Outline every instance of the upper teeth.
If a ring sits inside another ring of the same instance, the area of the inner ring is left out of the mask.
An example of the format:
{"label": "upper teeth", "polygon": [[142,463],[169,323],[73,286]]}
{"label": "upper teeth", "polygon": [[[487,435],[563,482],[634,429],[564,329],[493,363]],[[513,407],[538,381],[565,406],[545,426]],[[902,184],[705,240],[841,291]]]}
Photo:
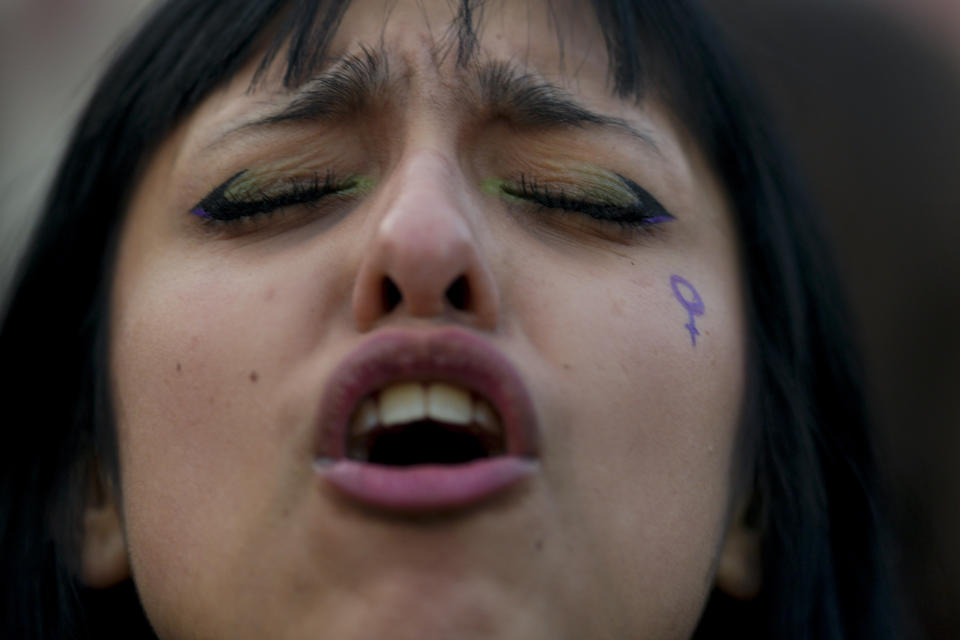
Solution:
{"label": "upper teeth", "polygon": [[368,397],[360,404],[353,417],[351,427],[354,435],[362,435],[380,426],[388,426],[430,419],[450,424],[467,425],[473,424],[493,433],[501,433],[500,420],[492,406],[485,400],[475,397],[466,389],[446,383],[403,382],[391,385],[381,390],[378,394]]}

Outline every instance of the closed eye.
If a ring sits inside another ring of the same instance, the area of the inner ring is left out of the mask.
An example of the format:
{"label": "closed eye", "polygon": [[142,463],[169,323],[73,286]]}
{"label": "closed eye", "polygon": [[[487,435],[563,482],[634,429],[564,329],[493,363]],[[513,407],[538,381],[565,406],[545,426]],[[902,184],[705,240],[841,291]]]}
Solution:
{"label": "closed eye", "polygon": [[538,205],[544,209],[548,209],[581,214],[600,222],[615,224],[623,228],[645,228],[675,219],[651,194],[631,180],[619,174],[614,174],[631,195],[630,202],[616,201],[612,198],[590,198],[580,194],[587,189],[564,189],[544,185],[522,175],[519,182],[505,183],[501,185],[501,191],[505,194]]}
{"label": "closed eye", "polygon": [[299,178],[291,177],[261,185],[254,182],[244,182],[248,172],[244,170],[236,174],[215,189],[192,208],[190,213],[209,222],[230,223],[274,212],[287,207],[317,203],[324,198],[336,194],[347,194],[361,187],[364,181],[357,177],[341,179],[329,172],[323,175],[317,174]]}

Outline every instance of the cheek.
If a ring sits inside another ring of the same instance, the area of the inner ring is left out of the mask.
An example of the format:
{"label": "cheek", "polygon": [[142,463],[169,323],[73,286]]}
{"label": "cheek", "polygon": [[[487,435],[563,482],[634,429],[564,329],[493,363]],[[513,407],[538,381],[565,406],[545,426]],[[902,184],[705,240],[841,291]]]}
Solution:
{"label": "cheek", "polygon": [[[570,435],[606,436],[624,440],[645,436],[645,424],[652,428],[671,424],[693,430],[707,443],[727,443],[737,424],[743,392],[744,346],[740,296],[734,269],[698,269],[696,264],[678,268],[702,298],[703,308],[691,316],[689,299],[679,300],[670,283],[675,269],[638,265],[582,276],[564,277],[559,270],[551,270],[552,278],[529,278],[513,296],[529,307],[529,312],[517,314],[527,319],[524,330],[554,373],[545,370],[537,375],[554,377],[553,386],[576,391],[576,404],[552,395],[545,409],[556,402],[583,418],[587,409],[598,418],[593,427]],[[697,335],[691,336],[691,323]]]}
{"label": "cheek", "polygon": [[[231,575],[231,562],[245,548],[277,548],[264,542],[280,535],[291,514],[304,507],[311,470],[308,421],[315,397],[291,382],[305,379],[301,356],[327,323],[316,311],[322,304],[323,292],[308,273],[298,283],[276,278],[275,268],[265,267],[254,276],[249,269],[191,269],[189,260],[158,260],[116,289],[114,315],[112,361],[126,528],[133,569],[147,610],[203,610],[177,601],[178,593],[217,593],[212,579]],[[297,289],[313,281],[312,298]]]}
{"label": "cheek", "polygon": [[[165,441],[167,447],[153,453],[154,458],[173,446],[184,456],[204,455],[209,449],[197,446],[202,440],[220,436],[218,429],[242,429],[244,424],[232,424],[226,417],[252,410],[252,419],[266,409],[263,402],[277,382],[277,373],[286,352],[294,349],[297,342],[305,339],[302,326],[295,327],[289,309],[282,313],[273,302],[279,294],[268,276],[246,277],[220,269],[215,277],[204,275],[201,269],[191,272],[189,267],[171,268],[161,263],[139,275],[134,286],[119,294],[114,317],[112,356],[115,396],[123,441],[134,449]],[[220,441],[220,447],[239,447],[244,440],[235,430],[232,437]],[[151,429],[141,426],[148,423],[163,426]]]}
{"label": "cheek", "polygon": [[[744,388],[743,335],[739,292],[733,269],[701,269],[694,263],[677,267],[703,297],[705,312],[694,320],[700,334],[694,347],[687,326],[690,313],[676,298],[671,286],[672,271],[659,263],[641,264],[626,268],[621,262],[607,272],[566,278],[557,269],[518,296],[542,312],[525,315],[537,324],[525,328],[551,362],[531,378],[550,381],[543,388],[541,409],[551,433],[544,465],[552,487],[568,497],[559,509],[560,517],[577,536],[576,545],[591,552],[582,571],[600,573],[615,583],[607,593],[654,595],[677,606],[677,619],[696,619],[700,600],[689,594],[708,592],[729,504],[732,466]],[[643,604],[628,610],[640,612]]]}

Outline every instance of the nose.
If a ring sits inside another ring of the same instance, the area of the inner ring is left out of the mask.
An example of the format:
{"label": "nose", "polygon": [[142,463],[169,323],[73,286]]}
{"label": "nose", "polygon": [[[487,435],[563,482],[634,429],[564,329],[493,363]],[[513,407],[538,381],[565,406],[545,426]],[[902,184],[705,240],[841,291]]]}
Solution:
{"label": "nose", "polygon": [[471,225],[469,213],[472,202],[461,171],[439,154],[432,152],[423,152],[413,158],[386,183],[383,194],[375,201],[377,221],[373,236],[366,247],[352,295],[354,321],[361,331],[366,331],[388,317],[402,316],[424,319],[446,319],[489,330],[496,327],[499,311],[497,286]]}

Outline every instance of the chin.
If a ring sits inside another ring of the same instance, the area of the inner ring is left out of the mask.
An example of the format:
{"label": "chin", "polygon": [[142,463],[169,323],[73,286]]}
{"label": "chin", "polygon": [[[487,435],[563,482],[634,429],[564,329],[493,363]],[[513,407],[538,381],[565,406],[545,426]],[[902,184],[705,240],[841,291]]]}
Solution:
{"label": "chin", "polygon": [[558,640],[565,637],[561,629],[551,629],[547,619],[538,619],[538,608],[525,606],[515,598],[476,581],[431,580],[421,577],[409,580],[380,580],[365,591],[343,593],[333,601],[337,610],[325,612],[311,619],[307,626],[290,634],[290,638],[333,638],[339,640],[414,640],[437,639],[478,640],[485,639],[536,640],[540,638]]}

